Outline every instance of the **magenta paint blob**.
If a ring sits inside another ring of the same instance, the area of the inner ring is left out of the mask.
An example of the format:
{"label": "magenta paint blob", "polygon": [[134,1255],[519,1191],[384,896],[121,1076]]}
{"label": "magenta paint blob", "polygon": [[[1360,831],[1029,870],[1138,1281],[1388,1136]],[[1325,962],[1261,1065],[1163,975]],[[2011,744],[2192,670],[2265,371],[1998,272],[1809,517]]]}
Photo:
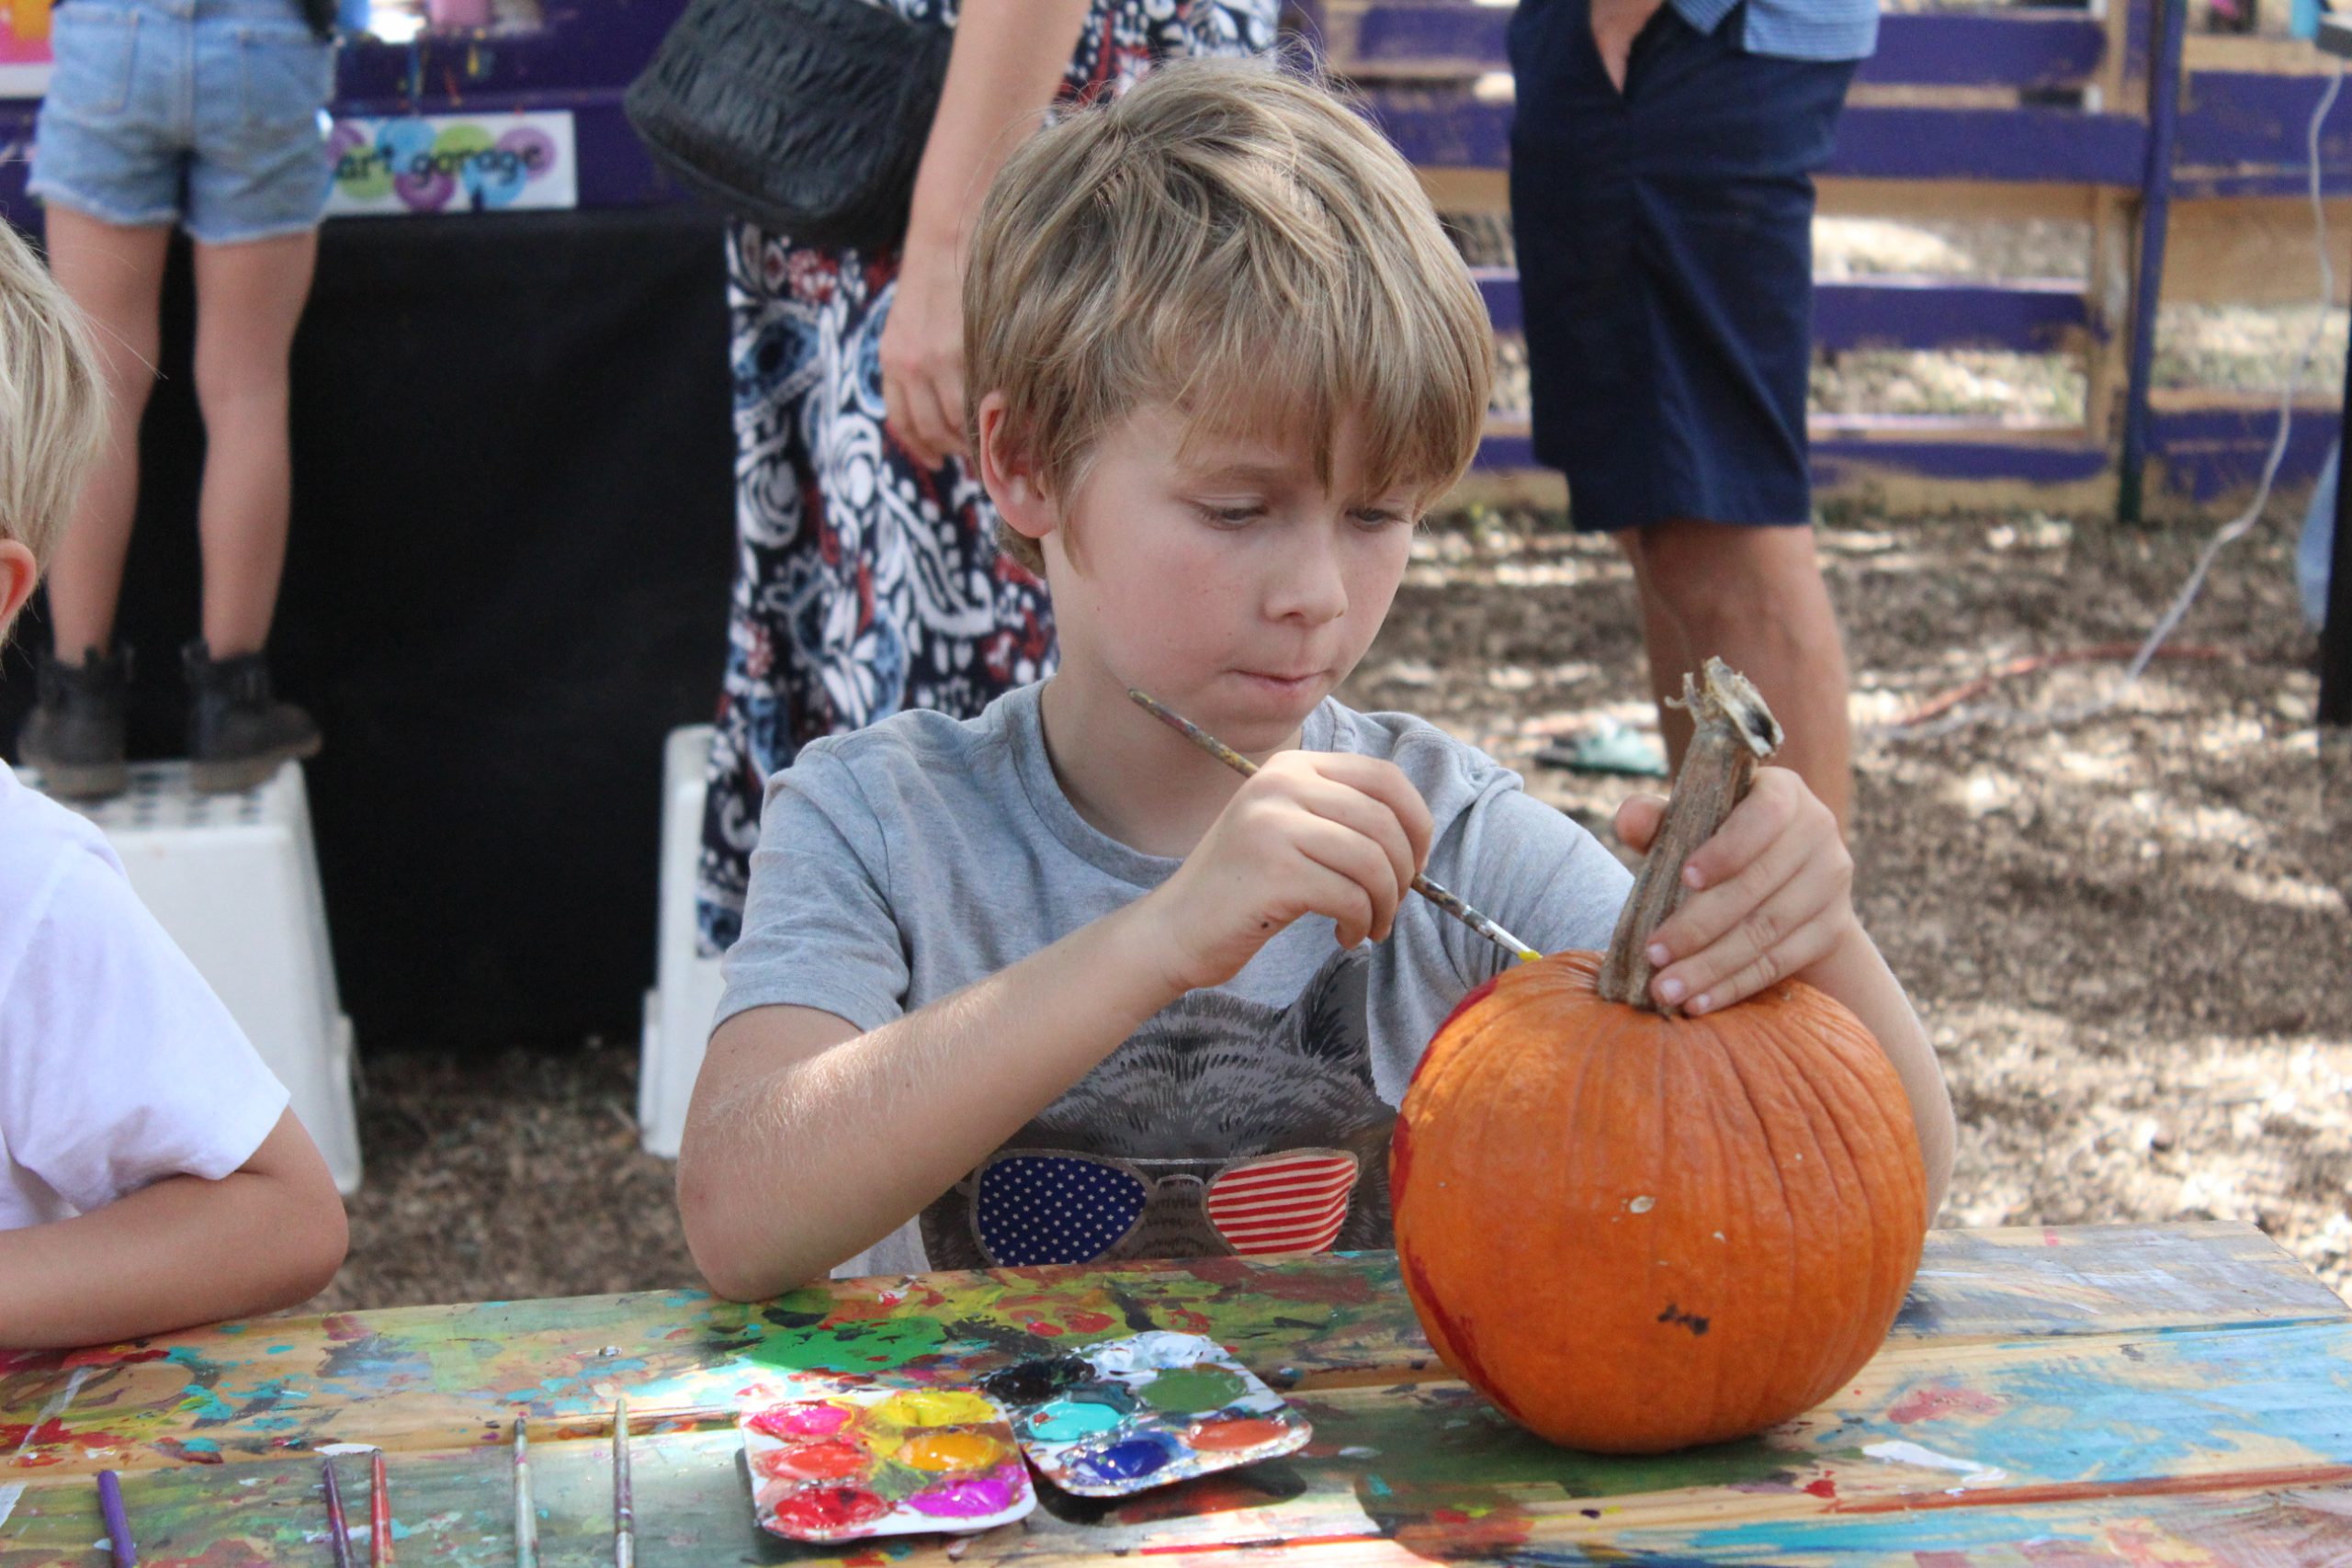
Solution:
{"label": "magenta paint blob", "polygon": [[956,1477],[931,1486],[908,1500],[908,1506],[928,1516],[951,1518],[973,1518],[997,1514],[1012,1506],[1019,1494],[1021,1477],[1018,1463],[1002,1467],[985,1475]]}

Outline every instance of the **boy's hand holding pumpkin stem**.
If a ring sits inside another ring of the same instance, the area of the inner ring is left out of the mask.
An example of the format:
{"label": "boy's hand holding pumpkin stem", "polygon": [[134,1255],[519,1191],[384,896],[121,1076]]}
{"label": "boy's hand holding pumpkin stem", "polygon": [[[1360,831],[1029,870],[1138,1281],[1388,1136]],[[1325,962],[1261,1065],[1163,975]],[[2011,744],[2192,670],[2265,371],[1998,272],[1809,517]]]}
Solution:
{"label": "boy's hand holding pumpkin stem", "polygon": [[1623,840],[1649,856],[1621,918],[1621,936],[1628,925],[1651,931],[1646,944],[1616,942],[1600,980],[1602,995],[1670,1014],[1711,1012],[1803,973],[1861,936],[1850,900],[1853,864],[1833,815],[1792,771],[1758,765],[1780,745],[1781,728],[1750,682],[1712,657],[1697,681],[1685,674],[1685,699],[1697,728],[1671,800],[1638,795],[1620,807],[1615,829]]}

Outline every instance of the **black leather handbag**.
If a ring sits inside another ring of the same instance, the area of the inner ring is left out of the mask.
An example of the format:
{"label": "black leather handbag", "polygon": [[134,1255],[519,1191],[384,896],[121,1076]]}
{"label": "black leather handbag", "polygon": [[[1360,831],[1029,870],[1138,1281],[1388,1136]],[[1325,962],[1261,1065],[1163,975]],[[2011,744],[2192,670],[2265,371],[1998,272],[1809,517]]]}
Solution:
{"label": "black leather handbag", "polygon": [[894,247],[904,237],[916,174],[944,80],[953,31],[915,23],[866,0],[691,0],[624,97],[625,113],[662,170],[725,209],[798,243],[872,251]]}

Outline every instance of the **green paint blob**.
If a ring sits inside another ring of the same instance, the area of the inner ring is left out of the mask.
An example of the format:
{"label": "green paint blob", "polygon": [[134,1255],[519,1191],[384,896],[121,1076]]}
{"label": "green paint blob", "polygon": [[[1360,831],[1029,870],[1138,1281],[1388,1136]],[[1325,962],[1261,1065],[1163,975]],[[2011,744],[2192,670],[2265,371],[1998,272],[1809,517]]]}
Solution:
{"label": "green paint blob", "polygon": [[1138,1397],[1150,1405],[1171,1414],[1194,1415],[1220,1409],[1241,1394],[1245,1386],[1241,1378],[1230,1370],[1211,1364],[1165,1371],[1138,1390]]}
{"label": "green paint blob", "polygon": [[897,1367],[939,1349],[946,1341],[946,1327],[934,1318],[913,1315],[876,1319],[831,1328],[771,1329],[760,1343],[744,1351],[747,1359],[758,1364],[793,1371],[865,1372]]}
{"label": "green paint blob", "polygon": [[1037,1439],[1052,1442],[1069,1442],[1119,1427],[1125,1417],[1119,1411],[1102,1404],[1065,1399],[1044,1405],[1025,1418],[1025,1429]]}

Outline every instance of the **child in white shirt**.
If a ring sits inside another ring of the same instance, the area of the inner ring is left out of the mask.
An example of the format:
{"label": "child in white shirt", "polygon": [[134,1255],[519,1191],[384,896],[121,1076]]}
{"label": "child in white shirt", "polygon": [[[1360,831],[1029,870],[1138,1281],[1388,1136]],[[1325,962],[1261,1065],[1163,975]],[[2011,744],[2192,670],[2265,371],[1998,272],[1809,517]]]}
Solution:
{"label": "child in white shirt", "polygon": [[[288,1107],[288,1096],[209,987],[134,895],[105,838],[88,822],[24,785],[0,763],[0,1348],[99,1345],[295,1304],[324,1288],[345,1255],[345,1213],[321,1156]],[[0,223],[0,642],[32,592],[104,434],[102,384],[80,319],[17,235]]]}

